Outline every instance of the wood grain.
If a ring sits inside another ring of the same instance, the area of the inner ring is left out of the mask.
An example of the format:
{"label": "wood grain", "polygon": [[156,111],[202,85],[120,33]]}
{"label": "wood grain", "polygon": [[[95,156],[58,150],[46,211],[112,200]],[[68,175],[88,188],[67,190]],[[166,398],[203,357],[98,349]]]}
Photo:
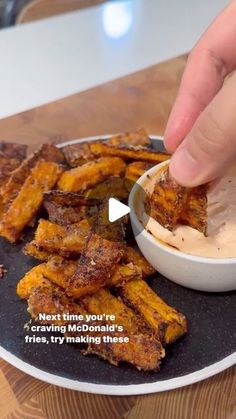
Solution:
{"label": "wood grain", "polygon": [[[33,148],[43,142],[51,141],[57,143],[69,139],[92,135],[130,130],[143,126],[150,132],[157,134],[162,134],[177,91],[187,57],[181,57],[174,60],[158,65],[87,91],[0,121],[0,139],[12,140],[21,143],[27,143]],[[47,384],[28,376],[0,359],[0,419],[148,419],[154,418],[163,419],[236,419],[236,367],[231,368],[203,382],[173,391],[143,396],[115,397],[94,395],[72,391]]]}
{"label": "wood grain", "polygon": [[160,64],[86,91],[14,116],[0,120],[0,139],[12,140],[33,146],[50,141],[56,143],[71,139],[92,135],[132,130],[144,126],[150,133],[163,134],[165,125],[175,97],[186,60],[186,56]]}
{"label": "wood grain", "polygon": [[95,6],[106,1],[107,0],[33,0],[28,4],[24,7],[17,18],[17,24],[20,24],[29,22],[60,14],[73,11],[84,8]]}

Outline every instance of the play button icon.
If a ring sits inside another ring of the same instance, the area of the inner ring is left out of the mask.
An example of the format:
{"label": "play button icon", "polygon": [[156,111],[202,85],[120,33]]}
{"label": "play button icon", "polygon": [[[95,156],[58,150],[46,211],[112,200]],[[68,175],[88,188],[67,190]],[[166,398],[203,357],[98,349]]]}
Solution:
{"label": "play button icon", "polygon": [[114,222],[126,215],[130,213],[130,208],[126,205],[114,198],[109,198],[108,205],[108,216],[109,222]]}
{"label": "play button icon", "polygon": [[[107,230],[116,226],[116,221],[118,227],[120,219],[126,233],[125,234],[128,241],[131,236],[131,224],[129,218],[127,215],[132,213],[132,208],[127,205],[130,192],[135,185],[138,195],[143,197],[141,202],[146,202],[145,213],[149,215],[149,206],[148,204],[149,200],[144,189],[139,184],[132,180],[126,177],[122,178],[114,176],[98,184],[93,188],[87,192],[86,197],[91,204],[89,205],[85,205],[85,217],[91,227],[93,226],[97,218],[96,216],[101,205],[106,204],[106,212],[104,220],[98,221],[102,224],[98,234],[106,238],[107,238]],[[140,234],[140,228],[145,229],[145,220],[144,223],[140,223],[140,227],[134,233],[135,236]]]}

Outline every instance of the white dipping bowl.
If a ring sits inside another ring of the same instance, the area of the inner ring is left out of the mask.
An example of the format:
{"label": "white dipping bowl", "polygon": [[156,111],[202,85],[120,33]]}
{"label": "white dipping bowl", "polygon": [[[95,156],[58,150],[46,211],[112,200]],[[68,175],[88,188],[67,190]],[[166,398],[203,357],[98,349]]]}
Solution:
{"label": "white dipping bowl", "polygon": [[176,283],[186,287],[198,290],[210,292],[220,292],[236,290],[236,258],[217,258],[194,256],[180,251],[162,242],[145,230],[137,215],[136,209],[138,201],[144,197],[141,192],[147,182],[147,178],[159,170],[167,162],[163,162],[153,167],[143,174],[136,183],[132,189],[129,198],[129,206],[131,210],[130,215],[132,227],[137,243],[143,255],[157,271],[167,278]]}

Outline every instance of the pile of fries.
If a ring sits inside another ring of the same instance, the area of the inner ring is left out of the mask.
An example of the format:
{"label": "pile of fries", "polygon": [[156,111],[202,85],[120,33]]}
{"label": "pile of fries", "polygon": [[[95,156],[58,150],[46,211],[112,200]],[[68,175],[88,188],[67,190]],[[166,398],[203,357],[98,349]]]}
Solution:
{"label": "pile of fries", "polygon": [[[136,181],[148,168],[169,158],[168,154],[152,150],[149,137],[143,129],[135,133],[116,136],[111,139],[72,145],[59,149],[52,145],[44,145],[32,156],[25,158],[26,148],[15,144],[1,145],[0,164],[0,197],[1,201],[0,228],[0,235],[13,244],[22,238],[25,227],[36,225],[34,239],[24,245],[24,253],[40,261],[38,265],[25,274],[16,287],[19,298],[27,300],[29,313],[37,322],[39,313],[54,314],[114,314],[116,324],[123,325],[123,332],[114,332],[113,336],[128,336],[128,342],[89,344],[81,349],[84,354],[95,354],[116,365],[123,360],[143,370],[157,370],[165,353],[165,347],[186,333],[187,325],[185,316],[166,304],[149,286],[145,280],[154,273],[153,269],[135,247],[127,217],[112,223],[108,222],[108,199],[112,196],[124,202],[128,199],[130,184],[127,180]],[[43,207],[47,212],[46,218],[39,218]],[[96,332],[99,336],[103,337],[104,332]],[[102,324],[97,320],[94,324]]]}

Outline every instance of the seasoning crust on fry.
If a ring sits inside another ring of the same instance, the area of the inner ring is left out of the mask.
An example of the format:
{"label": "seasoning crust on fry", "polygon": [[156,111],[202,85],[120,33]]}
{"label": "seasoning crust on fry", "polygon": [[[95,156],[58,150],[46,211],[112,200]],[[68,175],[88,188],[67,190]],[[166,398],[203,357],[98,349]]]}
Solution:
{"label": "seasoning crust on fry", "polygon": [[157,164],[169,159],[170,155],[166,153],[162,152],[158,152],[153,150],[139,146],[116,145],[116,146],[111,145],[103,143],[91,143],[90,147],[91,151],[96,155],[101,156],[108,156],[119,157],[125,160],[143,160],[148,162],[152,162]]}

